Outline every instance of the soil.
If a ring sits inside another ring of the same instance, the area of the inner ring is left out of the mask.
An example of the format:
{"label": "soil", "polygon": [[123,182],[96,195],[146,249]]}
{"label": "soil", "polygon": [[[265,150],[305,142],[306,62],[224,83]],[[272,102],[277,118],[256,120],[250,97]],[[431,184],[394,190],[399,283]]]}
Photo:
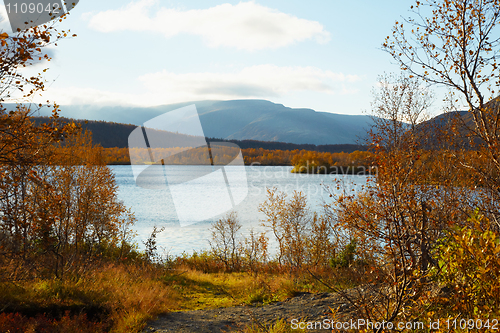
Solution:
{"label": "soil", "polygon": [[[335,293],[301,293],[294,297],[268,305],[254,306],[245,305],[223,308],[191,311],[173,312],[162,315],[156,320],[149,323],[143,332],[170,333],[201,333],[224,332],[242,332],[246,326],[263,326],[273,323],[278,319],[283,319],[291,325],[292,319],[296,319],[300,322],[322,322],[326,319],[333,319],[332,310],[337,311],[336,321],[353,319],[348,305],[340,295]],[[324,332],[331,331],[331,329],[313,330],[308,329],[307,332]]]}

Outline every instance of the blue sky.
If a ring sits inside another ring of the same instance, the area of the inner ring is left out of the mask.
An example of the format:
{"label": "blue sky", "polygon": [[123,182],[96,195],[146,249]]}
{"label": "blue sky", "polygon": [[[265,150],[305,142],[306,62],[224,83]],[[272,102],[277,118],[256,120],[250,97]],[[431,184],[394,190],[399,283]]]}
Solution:
{"label": "blue sky", "polygon": [[[69,29],[79,37],[62,40],[53,51],[54,59],[49,63],[37,65],[51,68],[45,74],[50,86],[39,101],[54,100],[60,104],[123,105],[137,105],[148,106],[209,99],[227,100],[252,98],[265,99],[291,107],[306,107],[321,111],[348,114],[360,114],[370,108],[371,92],[379,73],[400,71],[389,55],[380,49],[385,37],[390,34],[394,22],[407,14],[414,0],[370,1],[288,1],[240,1],[105,0],[81,0],[65,21],[59,25],[58,29]],[[2,26],[6,31],[10,30],[4,21]]]}

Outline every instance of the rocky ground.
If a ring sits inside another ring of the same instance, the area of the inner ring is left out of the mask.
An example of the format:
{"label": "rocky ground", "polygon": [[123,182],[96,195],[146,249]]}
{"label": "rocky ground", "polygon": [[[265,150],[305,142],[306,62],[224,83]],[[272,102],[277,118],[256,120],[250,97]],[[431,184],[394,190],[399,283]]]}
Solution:
{"label": "rocky ground", "polygon": [[[250,306],[246,305],[224,308],[177,312],[173,312],[160,316],[157,320],[150,322],[144,332],[168,333],[172,332],[183,333],[239,332],[249,325],[264,325],[273,323],[278,319],[284,319],[291,324],[293,319],[305,322],[322,322],[326,319],[332,319],[332,309],[337,311],[337,320],[350,320],[350,308],[339,294],[333,293],[319,293],[315,294],[304,293],[273,304],[257,306]],[[307,330],[307,332],[326,332],[331,330],[321,329],[323,330]]]}

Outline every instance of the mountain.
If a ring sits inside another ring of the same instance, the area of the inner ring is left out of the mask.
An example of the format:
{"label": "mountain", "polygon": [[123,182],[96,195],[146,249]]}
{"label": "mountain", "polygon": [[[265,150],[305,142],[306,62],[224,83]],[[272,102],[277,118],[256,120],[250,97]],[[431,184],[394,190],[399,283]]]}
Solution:
{"label": "mountain", "polygon": [[[371,125],[372,121],[369,116],[357,115],[348,115],[320,112],[310,109],[299,109],[291,108],[264,100],[231,100],[229,101],[199,101],[150,107],[133,107],[115,106],[111,107],[79,106],[61,106],[61,116],[78,119],[102,120],[107,122],[128,123],[138,126],[155,117],[184,106],[195,104],[206,137],[239,140],[273,141],[300,144],[326,145],[331,144],[355,144],[362,141]],[[40,115],[48,115],[48,110],[41,110]]]}
{"label": "mountain", "polygon": [[[476,128],[471,112],[466,111],[454,111],[450,112],[446,112],[436,116],[416,126],[418,130],[422,132],[423,141],[422,143],[424,147],[435,149],[441,147],[451,148],[449,147],[470,149],[472,141],[476,144],[481,144],[481,140],[470,132]],[[452,131],[456,134],[451,135]],[[454,131],[450,130],[454,127]]]}
{"label": "mountain", "polygon": [[[62,117],[57,120],[63,123],[73,121],[80,125],[83,130],[89,130],[92,134],[92,140],[94,144],[98,144],[105,148],[128,148],[129,144],[128,140],[130,134],[138,127],[134,125],[100,121],[75,120]],[[367,146],[352,144],[326,145],[302,144],[298,144],[279,142],[271,142],[252,140],[227,140],[212,138],[206,138],[208,142],[221,142],[219,141],[234,143],[243,149],[250,148],[260,148],[272,150],[308,150],[312,151],[336,153],[343,152],[350,153],[357,150],[363,151],[367,149]],[[152,139],[156,142],[164,142],[166,147],[189,147],[196,146],[199,142],[199,138],[192,136],[151,129],[148,129],[148,140]],[[34,121],[39,124],[49,122],[49,117],[35,117]]]}

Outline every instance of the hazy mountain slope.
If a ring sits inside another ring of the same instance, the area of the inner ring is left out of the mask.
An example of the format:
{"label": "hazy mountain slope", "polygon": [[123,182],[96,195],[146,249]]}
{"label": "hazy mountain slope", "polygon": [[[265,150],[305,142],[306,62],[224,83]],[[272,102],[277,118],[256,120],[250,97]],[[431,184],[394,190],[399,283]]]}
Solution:
{"label": "hazy mountain slope", "polygon": [[315,111],[310,109],[295,109],[263,100],[234,100],[230,101],[199,101],[144,108],[136,107],[123,107],[119,106],[98,108],[89,106],[62,106],[62,116],[80,119],[100,120],[139,125],[155,117],[184,106],[195,104],[197,108],[204,131],[206,137],[243,140],[278,141],[299,144],[355,144],[365,137],[371,123],[371,118],[367,116],[346,115]]}
{"label": "hazy mountain slope", "polygon": [[[248,125],[258,119],[267,115],[271,115],[277,112],[281,109],[282,105],[272,103],[267,101],[257,100],[237,100],[233,101],[216,101],[209,105],[200,105],[196,103],[197,108],[204,131],[206,136],[210,137],[233,138]],[[248,137],[243,137],[246,139],[267,140],[263,138]],[[240,136],[238,139],[244,138]],[[268,140],[271,141],[278,141],[276,140]]]}
{"label": "hazy mountain slope", "polygon": [[339,144],[348,143],[353,144],[357,142],[358,138],[364,138],[371,123],[371,119],[366,116],[343,115],[324,112],[319,112],[309,109],[294,109],[263,100],[236,100],[234,101],[226,101],[214,102],[208,106],[197,106],[201,122],[207,136],[241,140],[249,139],[254,140],[287,142],[299,144]]}
{"label": "hazy mountain slope", "polygon": [[228,137],[231,139],[256,139],[268,141],[277,141],[299,143],[308,143],[319,144],[334,143],[338,144],[345,143],[355,143],[358,138],[364,138],[369,127],[368,122],[369,119],[363,116],[348,116],[320,113],[310,110],[304,109],[279,112],[263,116],[255,120],[236,133]]}

